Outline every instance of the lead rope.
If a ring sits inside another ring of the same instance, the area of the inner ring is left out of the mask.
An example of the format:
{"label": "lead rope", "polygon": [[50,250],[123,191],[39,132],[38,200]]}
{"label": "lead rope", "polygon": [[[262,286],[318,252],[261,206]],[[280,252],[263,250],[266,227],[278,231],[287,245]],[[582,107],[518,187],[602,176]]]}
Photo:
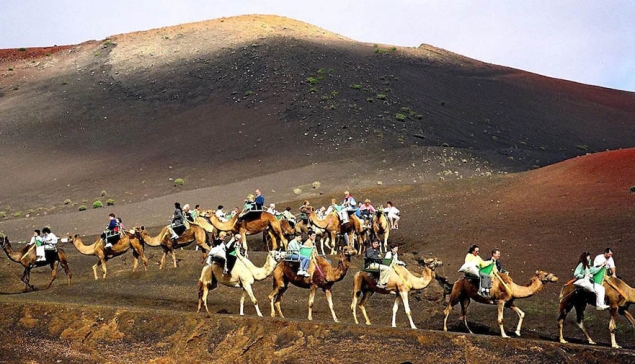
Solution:
{"label": "lead rope", "polygon": [[[412,290],[412,286],[407,282],[399,271],[399,270],[395,269],[397,268],[397,266],[394,262],[394,259],[392,263],[391,262],[391,267],[397,274],[408,288]],[[381,269],[380,271],[380,276],[381,274]]]}
{"label": "lead rope", "polygon": [[27,251],[20,259],[21,260],[23,259],[35,248],[36,244],[33,244]]}
{"label": "lead rope", "polygon": [[511,288],[504,282],[498,273],[498,272],[495,271],[493,272],[495,276],[500,282],[502,284],[509,294],[512,294]]}
{"label": "lead rope", "polygon": [[603,281],[607,282],[608,285],[617,291],[619,295],[626,299],[628,297],[623,293],[624,292],[620,289],[610,281],[606,275],[605,275],[603,279]]}

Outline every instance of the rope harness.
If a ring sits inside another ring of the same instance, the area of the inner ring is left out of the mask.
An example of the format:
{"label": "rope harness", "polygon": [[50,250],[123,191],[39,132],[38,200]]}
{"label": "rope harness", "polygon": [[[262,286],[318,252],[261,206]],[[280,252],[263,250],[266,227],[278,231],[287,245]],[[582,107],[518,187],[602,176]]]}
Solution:
{"label": "rope harness", "polygon": [[[397,274],[401,279],[406,286],[410,289],[412,289],[412,287],[408,282],[402,275],[397,268],[397,265],[396,265],[393,260],[393,263],[391,263],[391,267]],[[381,276],[381,272],[380,270],[380,274]]]}
{"label": "rope harness", "polygon": [[21,260],[23,259],[34,249],[36,245],[34,244],[33,244],[20,259]]}
{"label": "rope harness", "polygon": [[494,271],[494,275],[500,282],[502,284],[509,294],[512,294],[512,291],[510,287],[503,281],[498,272]]}

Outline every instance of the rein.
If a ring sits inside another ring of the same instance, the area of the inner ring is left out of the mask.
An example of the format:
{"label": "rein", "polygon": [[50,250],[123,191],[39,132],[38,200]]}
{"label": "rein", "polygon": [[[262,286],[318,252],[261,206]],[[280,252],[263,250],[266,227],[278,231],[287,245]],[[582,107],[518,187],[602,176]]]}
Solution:
{"label": "rein", "polygon": [[502,284],[509,294],[512,294],[511,288],[504,282],[498,273],[498,272],[495,271],[493,272],[495,276],[500,282]]}
{"label": "rein", "polygon": [[609,280],[607,276],[606,275],[603,279],[609,286],[617,291],[619,295],[620,295],[626,299],[627,297],[627,295],[620,289]]}
{"label": "rein", "polygon": [[397,268],[397,266],[394,262],[394,259],[392,264],[391,262],[391,268],[396,272],[399,277],[409,289],[412,289],[412,287],[402,275],[396,268]]}
{"label": "rein", "polygon": [[25,258],[35,247],[36,246],[34,243],[20,259],[21,260]]}

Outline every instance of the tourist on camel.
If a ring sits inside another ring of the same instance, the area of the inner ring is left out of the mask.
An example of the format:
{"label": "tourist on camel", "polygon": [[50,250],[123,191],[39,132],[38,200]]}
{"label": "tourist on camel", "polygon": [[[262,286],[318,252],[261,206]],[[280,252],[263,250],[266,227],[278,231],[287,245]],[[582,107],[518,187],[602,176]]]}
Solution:
{"label": "tourist on camel", "polygon": [[391,225],[391,229],[398,229],[398,222],[400,218],[400,211],[395,207],[394,207],[392,201],[387,201],[386,206],[383,210],[383,211]]}
{"label": "tourist on camel", "polygon": [[379,247],[379,240],[373,240],[371,247],[366,250],[365,257],[365,268],[371,270],[379,270],[380,273],[378,282],[377,287],[382,289],[385,288],[388,281],[390,275],[391,267],[383,264]]}
{"label": "tourist on camel", "polygon": [[500,261],[501,252],[498,248],[494,248],[492,251],[492,255],[490,260],[494,262],[495,266],[493,267],[493,271],[507,274],[507,270],[502,269],[502,265]]}
{"label": "tourist on camel", "polygon": [[42,242],[45,250],[57,250],[57,246],[58,240],[57,236],[53,233],[51,232],[50,228],[46,227],[45,226],[42,230],[43,236],[43,242]]}
{"label": "tourist on camel", "polygon": [[240,247],[242,243],[242,234],[235,234],[232,239],[228,242],[223,241],[216,246],[211,249],[208,254],[207,264],[212,264],[212,257],[215,257],[224,260],[224,265],[223,274],[226,275],[230,274],[227,263],[227,257],[236,247]]}
{"label": "tourist on camel", "polygon": [[600,284],[593,282],[593,276],[606,266],[606,262],[598,266],[591,266],[590,252],[583,252],[580,256],[574,272],[574,276],[577,280],[573,284],[589,292],[596,294],[596,310],[605,310],[609,308],[604,302],[605,294],[605,288]]}
{"label": "tourist on camel", "polygon": [[296,275],[301,275],[306,277],[310,276],[307,271],[311,260],[307,257],[300,255],[301,241],[301,233],[296,233],[294,237],[288,244],[288,257],[292,260],[300,260],[300,265]]}
{"label": "tourist on camel", "polygon": [[360,217],[366,221],[372,218],[373,214],[376,212],[375,208],[371,205],[371,201],[369,199],[365,199],[364,203],[360,205],[359,210]]}
{"label": "tourist on camel", "polygon": [[184,225],[185,221],[184,215],[179,202],[175,202],[174,207],[175,205],[175,210],[173,215],[172,218],[172,222],[168,227],[171,234],[171,239],[175,241],[179,238],[179,235],[175,232],[174,228],[177,227],[181,227]]}
{"label": "tourist on camel", "polygon": [[36,253],[36,261],[44,261],[46,260],[45,253],[43,245],[43,239],[40,234],[40,230],[37,229],[33,231],[33,235],[30,241],[27,245],[35,245]]}
{"label": "tourist on camel", "polygon": [[282,213],[283,217],[290,223],[291,227],[294,227],[296,223],[296,218],[291,212],[291,207],[286,207],[284,211]]}
{"label": "tourist on camel", "polygon": [[392,263],[397,265],[406,266],[406,264],[398,259],[398,255],[399,245],[396,243],[392,243],[390,246],[390,250],[386,253],[385,258],[386,259],[392,259]]}
{"label": "tourist on camel", "polygon": [[491,278],[491,273],[493,261],[484,261],[480,256],[480,249],[478,245],[472,245],[469,250],[465,258],[465,264],[459,271],[464,272],[474,277],[478,277],[480,281],[480,288],[478,293],[485,298],[490,298]]}
{"label": "tourist on camel", "polygon": [[223,205],[219,205],[216,211],[215,210],[215,215],[221,222],[225,222],[229,220],[226,218],[226,214],[224,210],[223,211],[224,207]]}
{"label": "tourist on camel", "polygon": [[189,204],[185,204],[183,207],[183,214],[186,220],[190,222],[194,222],[195,216],[194,216]]}
{"label": "tourist on camel", "polygon": [[613,259],[613,252],[611,248],[606,248],[603,254],[600,254],[595,257],[593,264],[596,267],[601,266],[603,263],[606,268],[606,275],[616,278],[616,270],[615,263]]}
{"label": "tourist on camel", "polygon": [[109,216],[109,223],[105,231],[101,234],[101,238],[105,244],[105,248],[112,248],[112,244],[109,238],[112,238],[119,233],[119,225],[115,214],[110,212]]}
{"label": "tourist on camel", "polygon": [[339,212],[340,219],[342,225],[349,223],[349,215],[357,210],[357,205],[355,199],[350,195],[349,191],[344,191],[344,198],[341,204],[342,208]]}
{"label": "tourist on camel", "polygon": [[271,203],[268,208],[267,211],[267,212],[273,214],[271,215],[277,216],[281,214],[276,210],[276,205],[273,203]]}
{"label": "tourist on camel", "polygon": [[262,196],[260,189],[256,189],[255,192],[255,201],[254,199],[255,204],[255,208],[258,210],[263,210],[265,202],[265,200],[264,196]]}
{"label": "tourist on camel", "polygon": [[227,234],[225,231],[221,231],[216,237],[216,238],[212,240],[212,247],[215,247],[219,245],[224,243],[226,238]]}

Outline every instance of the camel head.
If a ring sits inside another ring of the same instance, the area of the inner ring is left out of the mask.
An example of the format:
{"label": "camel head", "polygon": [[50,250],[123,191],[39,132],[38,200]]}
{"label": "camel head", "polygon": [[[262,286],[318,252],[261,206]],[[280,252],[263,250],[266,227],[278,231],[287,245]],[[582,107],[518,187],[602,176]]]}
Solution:
{"label": "camel head", "polygon": [[71,243],[72,243],[76,240],[75,239],[80,237],[79,233],[74,235],[68,235],[67,237],[67,241]]}
{"label": "camel head", "polygon": [[443,262],[439,259],[435,257],[430,257],[432,258],[418,258],[417,261],[420,265],[424,266],[434,271],[437,267],[443,266]]}
{"label": "camel head", "polygon": [[8,237],[5,235],[0,233],[0,241],[2,241],[2,247],[5,248],[8,246],[10,246]]}
{"label": "camel head", "polygon": [[340,248],[340,252],[344,254],[344,256],[349,257],[354,256],[357,254],[357,250],[352,247],[348,246],[344,246]]}
{"label": "camel head", "polygon": [[552,273],[545,272],[545,271],[537,270],[535,273],[535,275],[542,283],[557,282],[559,278]]}
{"label": "camel head", "polygon": [[202,210],[200,214],[198,215],[205,218],[209,218],[211,216],[215,214],[215,212],[211,210]]}

